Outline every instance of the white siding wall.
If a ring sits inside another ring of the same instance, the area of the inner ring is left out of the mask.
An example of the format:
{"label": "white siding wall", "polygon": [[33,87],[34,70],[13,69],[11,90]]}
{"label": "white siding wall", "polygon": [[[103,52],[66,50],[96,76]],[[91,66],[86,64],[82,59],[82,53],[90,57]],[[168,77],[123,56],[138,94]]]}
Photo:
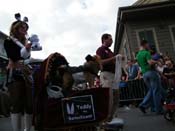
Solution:
{"label": "white siding wall", "polygon": [[175,53],[173,49],[173,45],[169,29],[169,25],[171,25],[175,23],[175,19],[168,20],[168,19],[163,21],[159,20],[154,20],[136,21],[130,21],[126,24],[127,32],[129,40],[129,43],[132,51],[134,51],[138,50],[138,46],[139,44],[137,38],[136,31],[139,30],[149,28],[153,28],[155,29],[155,33],[157,38],[157,43],[159,47],[160,52],[164,53],[168,52],[169,55],[173,57],[174,55],[175,57]]}

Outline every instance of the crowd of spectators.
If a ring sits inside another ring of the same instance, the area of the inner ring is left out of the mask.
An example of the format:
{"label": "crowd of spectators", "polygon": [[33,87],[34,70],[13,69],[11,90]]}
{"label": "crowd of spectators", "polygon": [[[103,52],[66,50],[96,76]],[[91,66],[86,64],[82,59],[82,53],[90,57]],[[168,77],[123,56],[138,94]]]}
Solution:
{"label": "crowd of spectators", "polygon": [[[169,56],[165,55],[166,56],[157,53],[152,55],[152,59],[157,61],[157,64],[152,67],[152,69],[157,71],[160,75],[161,79],[162,77],[162,82],[164,82],[164,84],[168,87],[166,88],[171,87],[175,87],[175,66],[174,62]],[[123,71],[121,78],[121,82],[125,81],[126,82],[131,80],[140,79],[142,78],[142,74],[139,66],[137,63],[137,60],[128,60],[127,63],[127,65],[122,69]]]}
{"label": "crowd of spectators", "polygon": [[[173,88],[175,89],[175,64],[171,57],[170,56],[157,53],[155,51],[151,50],[150,50],[152,57],[153,60],[156,61],[156,64],[151,67],[153,71],[154,70],[157,71],[161,79],[161,83],[163,88],[165,92],[166,93],[168,89]],[[140,67],[139,66],[136,59],[127,60],[127,63],[125,67],[122,68],[123,72],[121,77],[121,81],[119,85],[119,89],[120,88],[128,87],[128,82],[136,80],[141,79],[143,78]]]}

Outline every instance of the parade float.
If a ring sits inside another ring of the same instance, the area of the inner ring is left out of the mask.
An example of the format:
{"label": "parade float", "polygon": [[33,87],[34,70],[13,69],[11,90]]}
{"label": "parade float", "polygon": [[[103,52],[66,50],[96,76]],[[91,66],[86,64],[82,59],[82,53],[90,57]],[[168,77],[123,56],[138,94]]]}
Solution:
{"label": "parade float", "polygon": [[34,117],[33,122],[35,129],[39,131],[54,130],[54,131],[59,130],[84,130],[82,129],[89,130],[96,130],[96,126],[103,122],[107,119],[108,114],[109,102],[109,88],[90,88],[82,90],[73,90],[72,88],[74,81],[71,71],[71,67],[69,67],[68,63],[64,56],[58,53],[53,53],[46,59],[41,63],[40,68],[35,74],[35,82],[34,87],[35,85],[34,96]]}

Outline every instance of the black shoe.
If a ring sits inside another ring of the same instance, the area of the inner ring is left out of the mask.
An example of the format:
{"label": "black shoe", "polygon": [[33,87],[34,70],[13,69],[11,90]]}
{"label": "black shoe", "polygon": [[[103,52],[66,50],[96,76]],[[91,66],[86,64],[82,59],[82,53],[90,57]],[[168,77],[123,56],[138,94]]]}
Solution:
{"label": "black shoe", "polygon": [[163,109],[162,111],[156,112],[157,115],[163,115],[164,113]]}
{"label": "black shoe", "polygon": [[146,114],[147,113],[144,107],[140,106],[139,109],[140,109],[142,113]]}

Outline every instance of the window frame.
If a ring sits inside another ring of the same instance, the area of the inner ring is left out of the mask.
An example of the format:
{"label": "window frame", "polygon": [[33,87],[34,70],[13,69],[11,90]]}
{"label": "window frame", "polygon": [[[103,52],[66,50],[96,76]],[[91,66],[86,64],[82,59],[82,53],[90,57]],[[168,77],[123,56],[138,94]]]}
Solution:
{"label": "window frame", "polygon": [[146,28],[138,29],[136,30],[136,34],[138,45],[139,48],[140,46],[140,44],[139,44],[141,41],[139,37],[139,32],[146,31],[152,31],[153,33],[153,37],[155,41],[155,44],[157,52],[160,53],[160,51],[159,47],[156,33],[155,28],[151,27],[153,28]]}
{"label": "window frame", "polygon": [[175,28],[175,25],[169,25],[169,30],[172,42],[172,44],[175,52],[175,38],[172,31],[172,28]]}

